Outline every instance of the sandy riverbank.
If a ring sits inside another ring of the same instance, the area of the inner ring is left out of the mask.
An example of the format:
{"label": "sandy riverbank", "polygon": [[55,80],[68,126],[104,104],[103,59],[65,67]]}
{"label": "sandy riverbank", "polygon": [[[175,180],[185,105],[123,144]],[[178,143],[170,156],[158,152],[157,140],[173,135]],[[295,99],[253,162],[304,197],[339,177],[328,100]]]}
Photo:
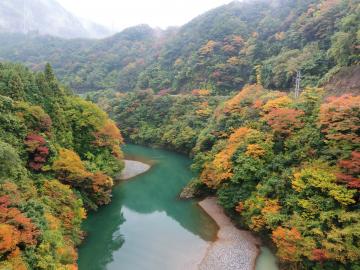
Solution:
{"label": "sandy riverbank", "polygon": [[216,202],[216,198],[208,198],[198,203],[215,221],[219,225],[219,230],[217,236],[217,240],[210,245],[205,256],[199,265],[199,270],[255,270],[256,259],[259,253],[259,249],[260,241],[257,239],[248,231],[240,230],[234,226],[229,218],[225,214],[223,210]]}
{"label": "sandy riverbank", "polygon": [[124,163],[125,163],[125,167],[122,172],[120,176],[121,181],[122,180],[126,180],[134,177],[144,173],[150,169],[152,167],[149,165],[138,161],[130,160],[125,160]]}
{"label": "sandy riverbank", "polygon": [[[259,251],[260,241],[257,239],[248,231],[240,230],[234,226],[229,218],[225,214],[222,208],[217,203],[215,198],[207,198],[200,202],[199,203],[200,207],[216,222],[219,227],[219,230],[217,234],[217,239],[206,248],[206,246],[197,253],[191,261],[189,260],[186,265],[186,269],[191,270],[254,270],[257,256],[259,255]],[[129,179],[144,173],[149,170],[151,166],[142,162],[131,160],[125,160],[125,167],[121,174],[120,179],[125,180]]]}

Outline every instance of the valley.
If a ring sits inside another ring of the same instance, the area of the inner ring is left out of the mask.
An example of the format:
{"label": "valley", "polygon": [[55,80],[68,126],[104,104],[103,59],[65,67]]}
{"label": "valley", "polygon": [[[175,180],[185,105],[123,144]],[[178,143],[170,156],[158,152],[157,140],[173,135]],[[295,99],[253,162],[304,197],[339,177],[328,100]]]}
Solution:
{"label": "valley", "polygon": [[[7,270],[159,270],[163,269],[242,270],[360,270],[360,2],[356,0],[249,0],[228,2],[214,9],[206,11],[183,25],[163,29],[143,24],[127,28],[113,35],[89,20],[87,24],[64,8],[55,0],[3,1],[0,6],[0,270]],[[107,4],[126,8],[126,1],[109,0]],[[97,2],[99,9],[106,4]]]}

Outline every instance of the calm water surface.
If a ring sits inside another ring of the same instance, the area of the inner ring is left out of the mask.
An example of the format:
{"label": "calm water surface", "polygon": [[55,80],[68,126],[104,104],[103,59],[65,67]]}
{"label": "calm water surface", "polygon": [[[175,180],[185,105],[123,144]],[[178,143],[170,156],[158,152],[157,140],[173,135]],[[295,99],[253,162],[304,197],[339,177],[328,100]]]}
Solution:
{"label": "calm water surface", "polygon": [[193,265],[194,254],[205,249],[209,241],[214,240],[217,231],[217,227],[213,220],[197,206],[194,201],[182,201],[177,198],[180,191],[193,176],[189,168],[191,161],[184,156],[166,151],[133,145],[128,145],[123,149],[127,156],[135,156],[149,161],[154,165],[149,172],[115,186],[111,204],[101,208],[95,213],[90,214],[84,225],[84,230],[89,234],[79,251],[79,270],[161,270],[180,269]]}
{"label": "calm water surface", "polygon": [[[190,270],[203,255],[209,242],[215,239],[218,228],[212,219],[193,201],[182,201],[177,198],[180,191],[193,176],[189,168],[191,161],[184,156],[167,151],[132,145],[128,145],[124,147],[125,154],[130,158],[147,161],[153,165],[151,170],[142,175],[120,184],[114,188],[111,204],[101,208],[95,213],[90,213],[84,225],[84,230],[89,234],[79,250],[79,270]],[[274,257],[268,249],[263,248],[257,262],[256,270],[277,270]]]}

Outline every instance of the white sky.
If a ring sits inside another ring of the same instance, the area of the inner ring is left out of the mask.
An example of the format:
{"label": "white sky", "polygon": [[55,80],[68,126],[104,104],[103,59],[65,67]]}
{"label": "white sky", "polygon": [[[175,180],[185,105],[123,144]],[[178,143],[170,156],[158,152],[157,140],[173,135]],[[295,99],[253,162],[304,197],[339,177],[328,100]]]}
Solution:
{"label": "white sky", "polygon": [[145,23],[153,27],[158,27],[165,28],[169,26],[178,26],[182,25],[198,15],[206,11],[221,5],[231,2],[231,0],[58,0],[67,10],[79,17],[110,27],[114,30],[120,30],[127,27]]}

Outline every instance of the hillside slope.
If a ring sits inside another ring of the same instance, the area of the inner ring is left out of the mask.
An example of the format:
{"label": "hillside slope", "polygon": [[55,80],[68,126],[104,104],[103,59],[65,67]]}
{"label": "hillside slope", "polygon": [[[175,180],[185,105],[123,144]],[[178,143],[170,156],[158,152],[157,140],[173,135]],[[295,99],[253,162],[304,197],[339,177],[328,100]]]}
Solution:
{"label": "hillside slope", "polygon": [[43,35],[46,34],[65,38],[96,37],[102,37],[108,33],[106,30],[98,26],[89,24],[84,25],[83,22],[67,11],[55,0],[2,0],[0,3],[0,32],[19,33],[35,33]]}
{"label": "hillside slope", "polygon": [[355,270],[359,268],[360,252],[359,224],[360,166],[360,95],[345,94],[341,96],[324,98],[324,89],[308,88],[297,98],[284,92],[264,89],[261,85],[248,85],[232,96],[220,99],[209,95],[209,91],[197,90],[190,94],[170,95],[163,92],[156,94],[149,90],[126,93],[96,92],[88,96],[107,110],[123,131],[126,139],[134,143],[158,146],[189,154],[194,158],[192,167],[197,174],[197,178],[184,190],[182,197],[216,195],[218,202],[238,226],[251,230],[273,245],[280,263],[280,269],[309,269]]}
{"label": "hillside slope", "polygon": [[316,86],[322,83],[321,79],[331,75],[340,68],[359,64],[360,38],[360,5],[359,1],[343,0],[309,0],[303,1],[281,0],[255,0],[240,2],[236,1],[207,12],[178,29],[172,28],[166,31],[154,30],[147,26],[139,26],[127,29],[113,37],[99,41],[89,40],[84,41],[74,40],[65,41],[57,38],[30,37],[7,35],[0,35],[0,59],[25,62],[35,69],[40,67],[47,61],[51,62],[62,81],[79,92],[112,89],[118,91],[152,88],[156,91],[167,89],[177,92],[190,91],[197,88],[205,88],[222,95],[238,90],[247,83],[260,83],[267,88],[290,90],[294,85],[294,78],[298,70],[302,73],[302,86]]}
{"label": "hillside slope", "polygon": [[132,89],[136,86],[136,82],[140,72],[152,61],[161,41],[156,38],[156,31],[147,26],[143,25],[127,29],[120,33],[108,38],[100,40],[89,40],[85,39],[67,40],[49,36],[40,37],[34,36],[26,36],[19,34],[6,34],[0,35],[1,44],[0,47],[0,60],[9,60],[17,62],[24,62],[33,69],[37,70],[41,70],[47,61],[51,62],[57,75],[61,78],[63,82],[80,92],[85,92],[91,89],[100,89],[113,88]]}
{"label": "hillside slope", "polygon": [[60,85],[54,76],[50,66],[47,66],[44,72],[33,73],[23,66],[10,64],[0,64],[0,269],[14,270],[27,269],[77,269],[77,247],[85,236],[80,227],[86,216],[86,210],[93,209],[110,202],[113,181],[112,177],[123,168],[122,154],[120,149],[121,137],[120,132],[106,114],[95,105],[69,93],[69,91]]}

